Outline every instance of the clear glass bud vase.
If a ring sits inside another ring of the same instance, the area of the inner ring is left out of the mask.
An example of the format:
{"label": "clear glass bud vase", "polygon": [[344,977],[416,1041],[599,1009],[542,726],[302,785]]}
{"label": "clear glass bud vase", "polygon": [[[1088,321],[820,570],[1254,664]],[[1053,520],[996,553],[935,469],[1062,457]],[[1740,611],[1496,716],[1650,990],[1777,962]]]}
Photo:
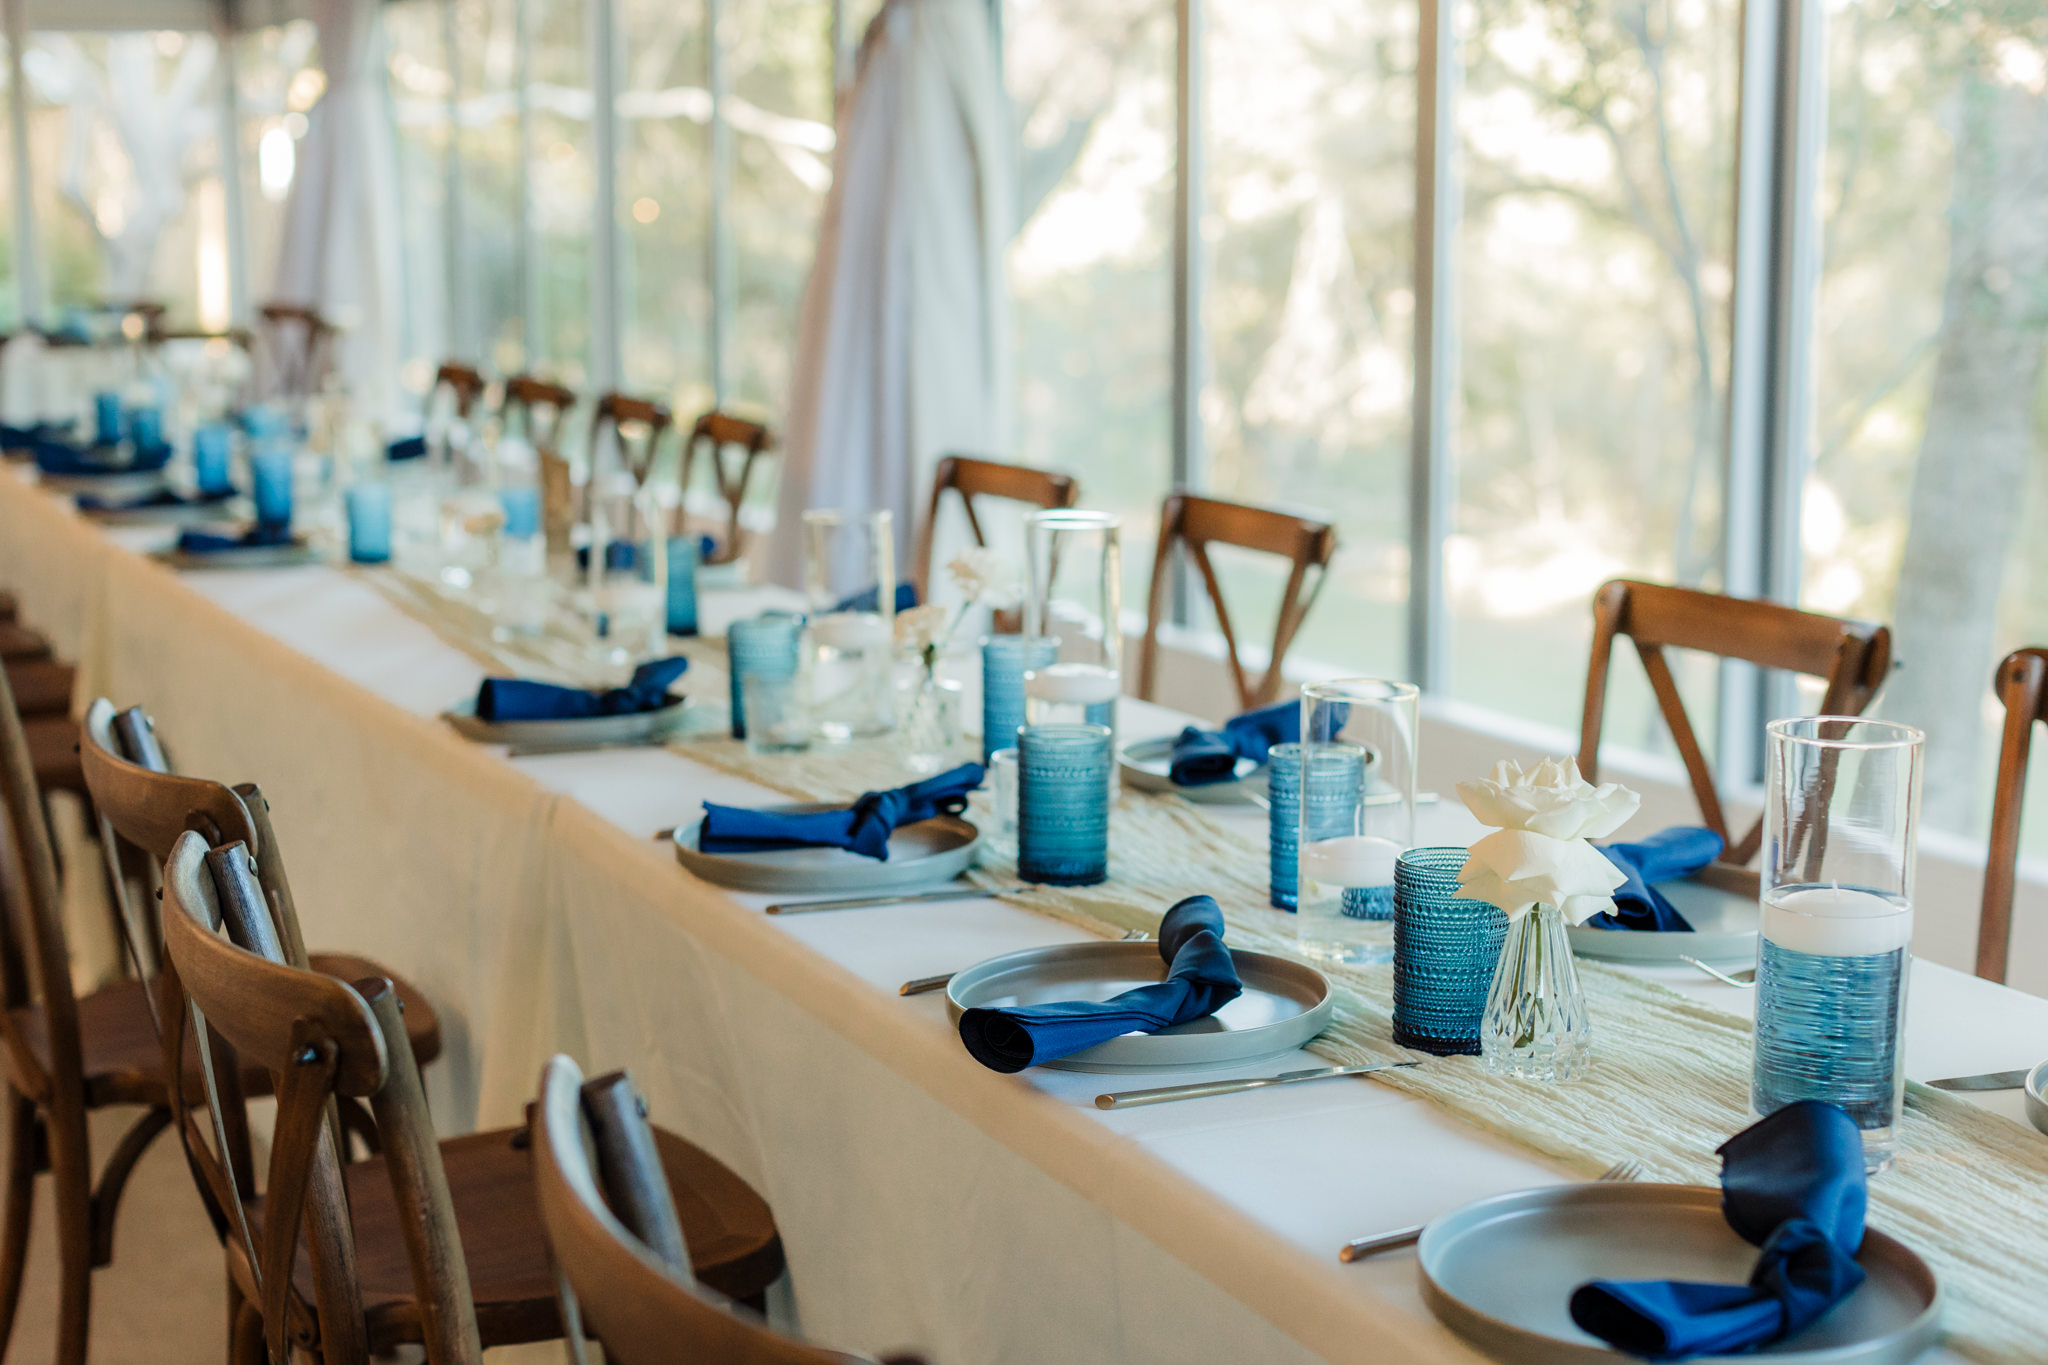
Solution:
{"label": "clear glass bud vase", "polygon": [[1584,998],[1561,913],[1556,907],[1538,904],[1509,923],[1491,985],[1481,1029],[1481,1050],[1488,1069],[1496,1073],[1544,1081],[1564,1081],[1589,1062],[1591,1031]]}

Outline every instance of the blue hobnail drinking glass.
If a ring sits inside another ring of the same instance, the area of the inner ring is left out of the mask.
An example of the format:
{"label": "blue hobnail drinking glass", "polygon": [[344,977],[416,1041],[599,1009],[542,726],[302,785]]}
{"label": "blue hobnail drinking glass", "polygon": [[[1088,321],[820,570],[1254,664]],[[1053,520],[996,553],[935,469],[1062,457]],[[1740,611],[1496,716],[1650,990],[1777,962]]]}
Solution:
{"label": "blue hobnail drinking glass", "polygon": [[94,444],[102,446],[116,445],[121,438],[123,425],[122,399],[120,393],[113,391],[99,391],[93,395],[94,423]]}
{"label": "blue hobnail drinking glass", "polygon": [[1397,1044],[1437,1055],[1479,1055],[1482,1019],[1507,928],[1505,914],[1489,903],[1460,897],[1458,875],[1468,854],[1464,847],[1413,847],[1400,855],[1395,865],[1393,1030]]}
{"label": "blue hobnail drinking glass", "polygon": [[798,670],[803,618],[789,613],[765,613],[761,616],[732,622],[727,633],[732,738],[745,740],[744,679],[749,676],[768,678],[793,678]]}
{"label": "blue hobnail drinking glass", "polygon": [[699,633],[697,586],[697,576],[701,555],[700,538],[695,536],[676,536],[669,539],[666,591],[666,630],[671,635],[694,636]]}
{"label": "blue hobnail drinking glass", "polygon": [[161,407],[153,405],[139,405],[127,411],[125,424],[128,435],[138,454],[159,447],[163,444],[163,419]]}
{"label": "blue hobnail drinking glass", "polygon": [[1027,882],[1057,885],[1092,885],[1107,879],[1111,750],[1111,730],[1102,726],[1082,724],[1036,724],[1023,726],[1017,733],[1019,784],[1018,813],[1018,875]]}
{"label": "blue hobnail drinking glass", "polygon": [[994,635],[982,639],[982,665],[983,759],[985,765],[997,751],[1015,747],[1017,730],[1025,723],[1024,672],[1045,667],[1055,662],[1059,646],[1056,638],[1018,635]]}
{"label": "blue hobnail drinking glass", "polygon": [[[1289,743],[1272,747],[1267,760],[1269,815],[1269,901],[1275,908],[1296,910],[1298,894],[1298,853],[1301,818],[1303,744]],[[1320,838],[1349,834],[1363,786],[1365,766],[1359,754],[1339,751],[1319,754],[1310,799],[1317,813],[1312,827]]]}
{"label": "blue hobnail drinking glass", "polygon": [[291,525],[293,513],[294,453],[287,444],[269,444],[258,448],[250,457],[253,498],[257,522],[264,527],[281,528]]}
{"label": "blue hobnail drinking glass", "polygon": [[198,491],[202,496],[217,497],[232,492],[230,465],[232,429],[224,423],[213,422],[200,426],[194,434],[193,447],[194,472]]}
{"label": "blue hobnail drinking glass", "polygon": [[390,561],[392,550],[392,505],[390,485],[381,481],[352,484],[345,494],[349,539],[349,554],[352,562],[360,564],[381,564]]}

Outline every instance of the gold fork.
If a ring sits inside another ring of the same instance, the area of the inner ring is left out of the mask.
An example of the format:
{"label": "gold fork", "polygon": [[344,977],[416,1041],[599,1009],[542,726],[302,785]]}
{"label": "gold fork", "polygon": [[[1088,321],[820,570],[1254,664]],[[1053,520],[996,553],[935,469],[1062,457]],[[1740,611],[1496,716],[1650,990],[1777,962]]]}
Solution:
{"label": "gold fork", "polygon": [[[1338,1252],[1340,1261],[1351,1263],[1382,1251],[1411,1244],[1420,1239],[1426,1225],[1416,1225],[1346,1243]],[[1616,1163],[1597,1177],[1596,1183],[1626,1183],[1641,1179],[1645,1171],[1641,1163],[1631,1159]]]}

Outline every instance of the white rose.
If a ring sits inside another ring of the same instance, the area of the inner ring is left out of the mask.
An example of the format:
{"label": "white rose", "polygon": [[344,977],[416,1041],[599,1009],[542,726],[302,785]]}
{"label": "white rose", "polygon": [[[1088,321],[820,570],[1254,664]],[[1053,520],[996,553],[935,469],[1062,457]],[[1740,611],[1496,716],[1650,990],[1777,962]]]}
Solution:
{"label": "white rose", "polygon": [[938,645],[945,635],[947,626],[947,612],[942,606],[927,604],[895,614],[895,637],[898,645],[916,651],[923,651]]}
{"label": "white rose", "polygon": [[1460,875],[1462,896],[1499,906],[1512,920],[1537,903],[1556,906],[1569,924],[1579,925],[1595,915],[1616,910],[1611,893],[1627,879],[1617,866],[1583,839],[1561,839],[1524,829],[1500,829],[1472,845]]}
{"label": "white rose", "polygon": [[1018,594],[1016,576],[1009,564],[988,547],[975,546],[965,549],[947,565],[948,574],[967,602],[977,602],[987,599],[1001,606],[1013,601]]}
{"label": "white rose", "polygon": [[1527,770],[1509,759],[1498,763],[1491,778],[1459,783],[1457,791],[1473,815],[1483,824],[1506,830],[1524,830],[1562,840],[1606,837],[1620,828],[1639,809],[1640,796],[1614,782],[1595,787],[1580,777],[1573,759],[1547,759]]}

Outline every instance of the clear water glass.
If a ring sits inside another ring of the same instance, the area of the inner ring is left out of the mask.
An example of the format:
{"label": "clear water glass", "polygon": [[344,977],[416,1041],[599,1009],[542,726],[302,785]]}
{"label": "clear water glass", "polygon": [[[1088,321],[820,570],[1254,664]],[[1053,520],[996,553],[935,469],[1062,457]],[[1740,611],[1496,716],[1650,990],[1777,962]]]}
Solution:
{"label": "clear water glass", "polygon": [[1814,717],[1773,721],[1767,728],[1767,767],[1761,936],[1757,983],[1752,1107],[1765,1115],[1801,1099],[1818,1099],[1843,1108],[1862,1129],[1866,1169],[1882,1170],[1893,1160],[1903,1097],[1907,984],[1910,968],[1923,734],[1911,726],[1852,718]]}
{"label": "clear water glass", "polygon": [[597,652],[615,664],[635,663],[667,653],[667,528],[664,513],[652,491],[639,487],[628,472],[613,471],[590,501],[588,554],[581,567],[582,583],[573,601],[590,626]]}
{"label": "clear water glass", "polygon": [[1481,1025],[1507,925],[1504,913],[1488,903],[1460,897],[1459,874],[1469,852],[1463,846],[1411,848],[1400,855],[1395,866],[1393,1032],[1397,1044],[1437,1055],[1478,1055],[1481,1050]]}
{"label": "clear water glass", "polygon": [[1025,723],[1025,677],[1028,671],[1049,665],[1057,659],[1058,641],[1052,638],[1021,635],[993,635],[984,638],[981,645],[982,675],[982,744],[985,764],[999,751],[1014,748],[1017,730]]}
{"label": "clear water glass", "polygon": [[997,750],[988,755],[986,766],[992,794],[994,837],[1013,850],[1017,834],[1019,794],[1019,755],[1015,746]]}
{"label": "clear water glass", "polygon": [[805,707],[799,678],[793,672],[786,675],[751,673],[741,679],[746,748],[751,755],[759,755],[800,752],[808,748],[812,733],[812,723]]}
{"label": "clear water glass", "polygon": [[817,509],[803,513],[804,588],[811,617],[806,639],[814,720],[822,737],[837,741],[888,733],[893,724],[895,553],[893,517],[888,510],[860,511]]}
{"label": "clear water glass", "polygon": [[731,736],[743,740],[748,737],[745,680],[750,676],[795,679],[799,671],[803,618],[788,613],[767,613],[730,623],[727,635]]}
{"label": "clear water glass", "polygon": [[1307,795],[1312,810],[1303,818],[1303,746],[1297,742],[1273,746],[1267,758],[1269,834],[1269,902],[1276,908],[1293,911],[1297,908],[1299,840],[1305,823],[1323,837],[1334,837],[1351,831],[1365,778],[1364,756],[1354,750],[1333,750],[1317,753]]}
{"label": "clear water glass", "polygon": [[349,543],[349,556],[352,562],[360,564],[383,564],[390,560],[392,552],[392,504],[391,487],[385,481],[353,483],[345,493]]}
{"label": "clear water glass", "polygon": [[1364,776],[1346,810],[1333,810],[1306,800],[1298,805],[1296,939],[1300,951],[1323,960],[1354,964],[1391,960],[1394,877],[1398,856],[1413,845],[1420,695],[1413,685],[1377,679],[1349,679],[1307,685],[1302,693],[1302,762],[1312,775],[1324,764],[1358,763]]}
{"label": "clear water glass", "polygon": [[1018,731],[1018,874],[1024,881],[1056,885],[1091,885],[1107,880],[1112,732],[1099,724],[1033,724]]}

